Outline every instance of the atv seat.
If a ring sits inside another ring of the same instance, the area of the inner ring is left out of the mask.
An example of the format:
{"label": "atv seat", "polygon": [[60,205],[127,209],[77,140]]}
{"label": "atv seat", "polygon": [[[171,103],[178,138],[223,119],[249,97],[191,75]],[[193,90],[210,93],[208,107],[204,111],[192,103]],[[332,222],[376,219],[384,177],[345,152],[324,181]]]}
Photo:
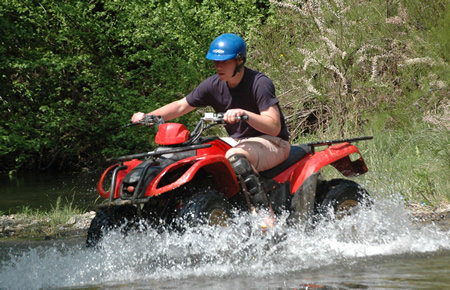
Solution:
{"label": "atv seat", "polygon": [[285,170],[290,167],[301,159],[307,154],[311,152],[311,147],[306,145],[307,144],[303,144],[299,145],[291,145],[290,153],[288,157],[285,161],[271,169],[264,171],[258,173],[263,177],[272,179],[273,178]]}

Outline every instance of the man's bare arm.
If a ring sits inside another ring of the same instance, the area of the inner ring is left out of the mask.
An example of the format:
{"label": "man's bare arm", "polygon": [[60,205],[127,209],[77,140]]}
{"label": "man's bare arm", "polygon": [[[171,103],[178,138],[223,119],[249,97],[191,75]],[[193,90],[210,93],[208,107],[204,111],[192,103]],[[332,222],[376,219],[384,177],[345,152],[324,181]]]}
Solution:
{"label": "man's bare arm", "polygon": [[258,114],[241,109],[230,109],[225,113],[224,118],[227,123],[235,123],[240,121],[235,117],[246,115],[249,117],[248,124],[257,130],[263,133],[273,136],[278,136],[281,130],[280,112],[277,105],[273,105],[259,114]]}
{"label": "man's bare arm", "polygon": [[143,119],[145,115],[150,115],[161,116],[165,122],[177,118],[192,111],[196,108],[191,106],[187,102],[186,98],[182,98],[182,99],[175,101],[157,109],[147,114],[140,112],[134,114],[131,121],[134,123],[138,122]]}

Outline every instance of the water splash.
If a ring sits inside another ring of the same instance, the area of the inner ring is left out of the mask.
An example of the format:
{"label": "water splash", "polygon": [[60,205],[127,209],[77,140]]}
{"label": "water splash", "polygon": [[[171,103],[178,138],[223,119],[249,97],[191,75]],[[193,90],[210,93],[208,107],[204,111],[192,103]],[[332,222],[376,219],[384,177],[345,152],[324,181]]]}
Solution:
{"label": "water splash", "polygon": [[3,260],[0,269],[0,288],[14,289],[49,288],[101,285],[126,285],[135,281],[146,281],[151,284],[160,281],[171,281],[211,277],[248,277],[257,278],[338,264],[350,264],[362,258],[403,254],[431,252],[442,250],[450,250],[450,231],[441,230],[433,224],[423,225],[414,223],[401,198],[393,197],[388,200],[375,200],[370,209],[364,209],[334,222],[323,221],[313,228],[303,224],[295,226],[286,226],[286,216],[282,216],[275,226],[263,234],[258,224],[260,218],[245,214],[235,218],[232,225],[227,227],[212,227],[206,226],[188,229],[184,234],[169,232],[159,233],[153,230],[140,233],[132,233],[124,237],[117,230],[107,234],[98,250],[84,248],[84,243],[73,246],[41,246],[20,251],[11,250],[8,258]]}

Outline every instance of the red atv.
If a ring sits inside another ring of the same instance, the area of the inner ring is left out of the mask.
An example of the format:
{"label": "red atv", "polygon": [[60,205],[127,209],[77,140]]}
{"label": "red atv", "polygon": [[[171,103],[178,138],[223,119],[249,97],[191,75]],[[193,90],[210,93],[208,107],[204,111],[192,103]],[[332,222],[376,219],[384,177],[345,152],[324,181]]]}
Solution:
{"label": "red atv", "polygon": [[[87,246],[95,246],[107,231],[120,225],[123,232],[136,225],[137,221],[144,219],[148,225],[157,228],[172,228],[180,218],[191,225],[200,223],[222,224],[230,218],[234,212],[253,210],[245,184],[240,176],[236,176],[224,153],[232,146],[225,139],[213,136],[205,137],[201,134],[212,126],[224,124],[223,114],[206,113],[200,120],[193,131],[189,132],[184,125],[176,123],[164,123],[160,117],[150,116],[141,121],[140,125],[157,127],[155,142],[161,146],[149,152],[125,156],[113,159],[117,163],[104,170],[97,187],[99,195],[108,200],[100,207],[88,230]],[[330,208],[337,212],[346,211],[362,202],[368,195],[366,191],[356,183],[347,179],[319,180],[319,171],[327,165],[332,165],[346,177],[355,176],[366,173],[368,169],[358,149],[350,142],[371,139],[371,136],[352,139],[318,142],[300,145],[292,145],[288,159],[274,168],[259,173],[260,180],[268,198],[270,211],[276,215],[286,211],[290,212],[290,220],[305,219],[328,212]],[[111,179],[110,191],[103,190],[106,178]],[[329,146],[321,152],[314,149],[320,146]]]}

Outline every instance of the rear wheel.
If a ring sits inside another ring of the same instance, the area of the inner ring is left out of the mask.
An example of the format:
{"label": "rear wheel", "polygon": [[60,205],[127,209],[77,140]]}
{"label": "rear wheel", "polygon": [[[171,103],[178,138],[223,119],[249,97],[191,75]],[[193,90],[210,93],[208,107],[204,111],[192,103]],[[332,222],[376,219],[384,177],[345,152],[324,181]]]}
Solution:
{"label": "rear wheel", "polygon": [[222,194],[214,190],[206,190],[206,191],[195,194],[183,203],[178,212],[178,217],[184,225],[193,226],[204,224],[224,226],[226,225],[231,217],[232,206],[225,198]]}
{"label": "rear wheel", "polygon": [[88,230],[86,245],[88,247],[95,247],[100,241],[103,237],[106,232],[118,227],[126,223],[126,225],[122,229],[122,231],[125,235],[130,229],[135,221],[137,216],[137,210],[134,206],[130,205],[124,205],[122,206],[117,206],[105,208],[97,212],[96,216],[93,219]]}
{"label": "rear wheel", "polygon": [[351,213],[352,209],[361,204],[363,205],[368,204],[369,198],[368,192],[358,184],[350,180],[342,179],[335,179],[333,180],[319,183],[317,190],[316,210],[319,215],[326,217],[330,217],[330,209],[332,210],[335,218],[340,218]]}

